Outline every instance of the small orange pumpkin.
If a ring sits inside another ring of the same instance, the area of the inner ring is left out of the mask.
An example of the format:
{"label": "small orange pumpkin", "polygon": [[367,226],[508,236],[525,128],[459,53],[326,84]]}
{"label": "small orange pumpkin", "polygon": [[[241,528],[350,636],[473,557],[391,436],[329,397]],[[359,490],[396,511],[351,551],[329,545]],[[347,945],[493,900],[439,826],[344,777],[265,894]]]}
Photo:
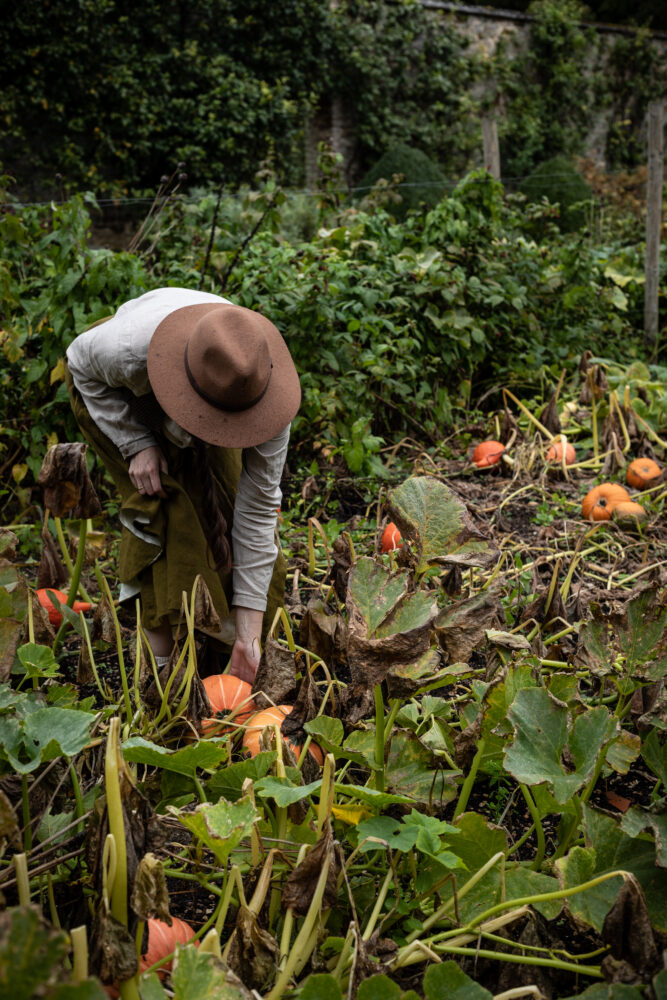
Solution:
{"label": "small orange pumpkin", "polygon": [[629,494],[620,484],[610,483],[603,483],[590,490],[582,502],[581,511],[583,517],[587,520],[597,521],[610,519],[612,511],[617,504],[630,500]]}
{"label": "small orange pumpkin", "polygon": [[[285,718],[291,713],[293,706],[286,705],[270,707],[257,713],[250,719],[243,736],[243,746],[246,753],[253,757],[260,752],[260,738],[264,728],[277,724],[281,727]],[[310,753],[321,767],[325,759],[321,748],[316,744],[311,742],[309,746]],[[287,738],[286,743],[294,753],[298,761],[302,748]]]}
{"label": "small orange pumpkin", "polygon": [[[186,921],[173,917],[171,926],[157,918],[149,918],[147,922],[148,939],[146,952],[140,956],[139,970],[141,974],[154,964],[174,952],[177,944],[185,945],[195,934],[194,930]],[[110,1000],[118,1000],[120,993],[118,982],[106,985],[104,989]],[[169,961],[157,970],[157,974],[162,977],[171,969],[173,962]]]}
{"label": "small orange pumpkin", "polygon": [[396,525],[392,522],[389,522],[386,526],[383,532],[381,544],[382,553],[386,553],[400,547],[402,543],[402,537],[400,532]]}
{"label": "small orange pumpkin", "polygon": [[[563,459],[563,444],[560,439],[551,444],[546,453],[545,458],[547,462],[561,464]],[[575,463],[576,459],[576,452],[574,446],[568,441],[565,448],[565,464],[569,466]]]}
{"label": "small orange pumpkin", "polygon": [[628,467],[626,473],[626,481],[630,486],[640,490],[646,489],[652,485],[656,484],[662,479],[662,470],[658,463],[649,458],[639,458],[631,462]]}
{"label": "small orange pumpkin", "polygon": [[[48,588],[41,588],[36,591],[37,596],[41,605],[47,610],[50,623],[56,627],[61,624],[63,617],[62,613],[52,602],[47,591],[51,591],[60,603],[66,605],[68,595],[64,592],[50,587]],[[73,609],[75,613],[90,611],[91,607],[89,602],[75,601],[73,604]]]}
{"label": "small orange pumpkin", "polygon": [[[216,674],[202,679],[213,713],[234,712],[233,721],[239,724],[244,723],[258,709],[252,698],[252,688],[249,683],[231,674]],[[225,727],[221,727],[218,719],[213,717],[201,720],[201,731],[205,734],[214,730],[223,732]]]}
{"label": "small orange pumpkin", "polygon": [[647,521],[648,517],[646,510],[638,503],[632,500],[628,500],[620,503],[615,506],[612,513],[613,518],[617,523],[623,527],[637,527]]}
{"label": "small orange pumpkin", "polygon": [[493,440],[488,440],[478,444],[473,452],[472,461],[478,468],[487,468],[500,462],[502,456],[505,451],[504,445],[500,442]]}
{"label": "small orange pumpkin", "polygon": [[[148,940],[146,952],[141,956],[140,965],[140,971],[142,972],[174,951],[177,944],[183,945],[192,939],[195,933],[194,929],[186,921],[173,917],[171,926],[157,918],[149,918],[147,923],[148,929]],[[171,969],[171,962],[167,962],[162,968],[166,970]]]}

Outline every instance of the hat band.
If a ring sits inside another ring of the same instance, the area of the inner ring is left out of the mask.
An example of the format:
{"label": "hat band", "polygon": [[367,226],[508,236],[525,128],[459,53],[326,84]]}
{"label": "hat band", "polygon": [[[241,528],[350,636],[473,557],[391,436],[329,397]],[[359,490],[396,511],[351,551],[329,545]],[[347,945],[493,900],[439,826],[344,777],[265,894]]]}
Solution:
{"label": "hat band", "polygon": [[268,388],[273,368],[273,364],[271,362],[268,376],[265,384],[260,393],[251,400],[236,404],[224,404],[201,387],[192,372],[188,362],[188,346],[186,342],[184,356],[185,368],[187,376],[192,387],[199,396],[218,410],[230,412],[240,412],[255,406],[264,396]]}

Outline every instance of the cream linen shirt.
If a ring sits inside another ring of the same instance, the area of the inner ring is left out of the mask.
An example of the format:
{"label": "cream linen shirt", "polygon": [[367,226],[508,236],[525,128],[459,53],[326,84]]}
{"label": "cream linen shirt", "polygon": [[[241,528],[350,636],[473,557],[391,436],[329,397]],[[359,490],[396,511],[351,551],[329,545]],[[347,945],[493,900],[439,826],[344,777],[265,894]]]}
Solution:
{"label": "cream linen shirt", "polygon": [[[153,290],[123,304],[112,318],[75,338],[66,353],[70,373],[91,417],[104,434],[114,442],[126,459],[146,448],[158,445],[153,433],[134,417],[122,390],[129,389],[136,397],[151,392],[147,371],[148,348],[155,329],[168,314],[181,307],[210,301],[224,303],[229,301],[214,294],[181,288],[167,287]],[[233,569],[233,605],[262,611],[266,609],[267,595],[276,556],[275,527],[282,496],[279,486],[286,457],[290,429],[289,425],[266,443],[243,449],[241,474],[235,502],[232,535]],[[182,447],[192,442],[190,435],[172,421],[167,421],[164,429],[170,440]]]}

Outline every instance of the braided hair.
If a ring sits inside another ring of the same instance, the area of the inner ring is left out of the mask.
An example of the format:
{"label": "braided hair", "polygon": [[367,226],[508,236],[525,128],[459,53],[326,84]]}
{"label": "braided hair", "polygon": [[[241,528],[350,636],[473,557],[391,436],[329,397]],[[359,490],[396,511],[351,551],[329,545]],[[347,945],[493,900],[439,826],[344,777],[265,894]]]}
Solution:
{"label": "braided hair", "polygon": [[227,534],[228,525],[220,507],[216,480],[213,475],[208,457],[208,444],[194,437],[192,446],[193,472],[195,479],[201,486],[202,507],[204,518],[203,526],[210,552],[213,558],[215,570],[220,573],[227,573],[231,571],[232,561],[232,553]]}

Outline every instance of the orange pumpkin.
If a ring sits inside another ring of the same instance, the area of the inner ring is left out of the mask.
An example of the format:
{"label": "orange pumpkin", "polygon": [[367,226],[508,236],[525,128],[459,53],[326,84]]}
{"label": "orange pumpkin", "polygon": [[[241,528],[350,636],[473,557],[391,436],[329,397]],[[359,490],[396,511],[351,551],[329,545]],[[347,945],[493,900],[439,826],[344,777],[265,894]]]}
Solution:
{"label": "orange pumpkin", "polygon": [[[217,674],[202,679],[213,713],[234,712],[233,719],[235,723],[242,724],[258,709],[252,698],[252,688],[250,684],[231,674]],[[223,732],[225,727],[221,727],[218,718],[202,719],[201,727],[203,734],[215,730]]]}
{"label": "orange pumpkin", "polygon": [[400,547],[402,543],[402,537],[400,532],[396,525],[392,522],[389,522],[386,526],[383,532],[381,544],[382,553],[386,553]]}
{"label": "orange pumpkin", "polygon": [[630,486],[640,490],[646,489],[652,485],[656,484],[662,479],[662,470],[658,463],[649,458],[639,458],[631,462],[627,468],[626,477],[626,481]]}
{"label": "orange pumpkin", "polygon": [[581,511],[583,517],[587,520],[597,521],[610,519],[612,511],[617,504],[630,500],[629,494],[620,484],[604,483],[591,489],[582,502]]}
{"label": "orange pumpkin", "polygon": [[637,527],[647,521],[648,517],[647,513],[643,507],[638,503],[631,500],[620,502],[615,506],[612,513],[613,519],[623,527]]}
{"label": "orange pumpkin", "polygon": [[[140,958],[139,969],[140,973],[144,972],[152,965],[174,952],[177,944],[186,944],[195,934],[194,929],[185,921],[173,917],[171,926],[157,918],[149,918],[147,922],[148,939],[146,952]],[[103,987],[110,1000],[118,1000],[120,993],[117,981]],[[159,976],[163,976],[172,966],[171,960],[156,971]]]}
{"label": "orange pumpkin", "polygon": [[[559,440],[551,444],[546,453],[545,457],[547,462],[561,464],[563,459],[563,442]],[[575,463],[576,459],[576,452],[574,447],[569,441],[565,448],[565,464],[569,466]]]}
{"label": "orange pumpkin", "polygon": [[500,442],[493,440],[487,440],[477,445],[472,456],[472,462],[479,468],[487,468],[500,462],[502,456],[505,451],[504,445]]}
{"label": "orange pumpkin", "polygon": [[[66,605],[68,596],[65,592],[52,588],[40,588],[36,592],[38,598],[41,605],[47,610],[50,623],[57,627],[61,624],[63,617],[62,613],[52,602],[47,591],[51,591],[60,603]],[[73,607],[74,613],[87,612],[92,608],[89,602],[74,601]]]}
{"label": "orange pumpkin", "polygon": [[[141,956],[140,965],[140,971],[142,972],[174,951],[177,944],[185,945],[195,934],[194,930],[186,921],[173,917],[171,926],[157,918],[148,918],[148,940],[146,953]],[[171,969],[171,962],[167,962],[162,968],[166,970]]]}
{"label": "orange pumpkin", "polygon": [[[264,728],[277,724],[281,727],[285,717],[291,713],[293,706],[286,705],[270,707],[257,713],[250,719],[243,736],[243,747],[247,754],[254,757],[260,750],[260,738]],[[318,745],[311,742],[309,746],[310,753],[321,767],[324,761],[324,756],[321,749]],[[301,748],[287,738],[286,743],[294,753],[297,760],[299,759]]]}

